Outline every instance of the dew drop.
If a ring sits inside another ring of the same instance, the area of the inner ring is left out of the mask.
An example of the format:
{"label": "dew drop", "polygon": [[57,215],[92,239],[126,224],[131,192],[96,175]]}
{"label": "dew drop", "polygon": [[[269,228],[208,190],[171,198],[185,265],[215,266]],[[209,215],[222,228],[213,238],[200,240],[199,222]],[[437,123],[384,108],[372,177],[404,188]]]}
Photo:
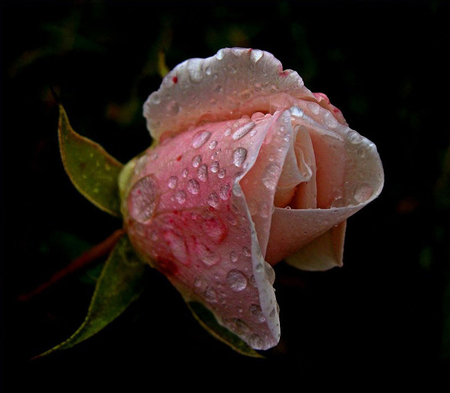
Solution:
{"label": "dew drop", "polygon": [[224,133],[225,136],[227,136],[231,135],[231,131],[232,131],[230,127],[227,127]]}
{"label": "dew drop", "polygon": [[129,201],[130,213],[133,218],[140,222],[144,222],[150,219],[153,215],[156,205],[156,200],[158,191],[156,182],[151,175],[143,178],[134,185],[129,195]]}
{"label": "dew drop", "polygon": [[219,263],[221,259],[219,254],[217,254],[212,251],[203,244],[199,242],[196,246],[196,252],[198,257],[201,261],[204,264],[208,267],[210,267],[215,265]]}
{"label": "dew drop", "polygon": [[197,176],[200,181],[205,182],[207,181],[208,175],[208,168],[206,164],[202,164],[198,169],[197,172]]}
{"label": "dew drop", "polygon": [[257,350],[260,349],[264,349],[264,342],[259,335],[255,334],[252,334],[249,339],[249,343],[252,348]]}
{"label": "dew drop", "polygon": [[233,152],[233,164],[237,167],[243,166],[242,165],[246,159],[247,155],[247,151],[246,149],[242,147],[237,147]]}
{"label": "dew drop", "polygon": [[179,104],[175,101],[170,101],[172,102],[169,102],[166,108],[167,110],[167,114],[173,116],[179,113],[180,109],[180,108]]}
{"label": "dew drop", "polygon": [[180,204],[184,204],[186,200],[186,193],[182,190],[178,191],[177,191],[174,196],[176,201]]}
{"label": "dew drop", "polygon": [[229,200],[231,187],[228,183],[220,187],[219,195],[222,200],[227,200],[228,198]]}
{"label": "dew drop", "polygon": [[367,201],[372,195],[374,190],[373,189],[370,185],[366,184],[361,184],[355,188],[354,195],[355,200],[359,203],[363,203]]}
{"label": "dew drop", "polygon": [[197,180],[193,179],[190,179],[187,184],[187,189],[190,193],[194,195],[198,194],[200,190],[200,186]]}
{"label": "dew drop", "polygon": [[224,49],[220,49],[216,54],[216,58],[219,60],[222,60],[224,56],[225,52],[224,54]]}
{"label": "dew drop", "polygon": [[225,168],[221,168],[221,170],[220,168],[217,174],[218,177],[222,179],[226,176],[226,170]]}
{"label": "dew drop", "polygon": [[195,58],[193,59],[188,60],[187,65],[187,69],[189,74],[190,80],[194,83],[198,83],[202,80],[203,76],[203,61],[204,60]]}
{"label": "dew drop", "polygon": [[196,168],[202,163],[202,157],[199,155],[195,155],[197,156],[193,157],[192,162],[192,166]]}
{"label": "dew drop", "polygon": [[232,138],[233,140],[237,140],[243,137],[244,136],[255,127],[255,123],[252,121],[240,127],[233,133]]}
{"label": "dew drop", "polygon": [[152,103],[157,105],[158,104],[162,101],[161,100],[157,92],[155,92],[150,95],[150,100]]}
{"label": "dew drop", "polygon": [[168,180],[168,187],[171,189],[175,189],[177,185],[178,181],[178,177],[176,176],[171,176]]}
{"label": "dew drop", "polygon": [[189,172],[190,171],[186,168],[184,168],[182,172],[182,177],[185,178],[188,176]]}
{"label": "dew drop", "polygon": [[327,126],[331,128],[333,128],[337,127],[339,123],[338,122],[332,114],[333,113],[327,112],[324,115],[324,121]]}
{"label": "dew drop", "polygon": [[201,130],[196,133],[195,134],[193,138],[192,145],[193,148],[197,149],[204,145],[207,142],[211,135],[211,132],[205,130]]}
{"label": "dew drop", "polygon": [[299,108],[295,106],[290,109],[290,111],[292,116],[300,118],[304,116],[304,112]]}
{"label": "dew drop", "polygon": [[210,172],[216,173],[218,172],[220,167],[220,163],[218,161],[214,161],[211,165],[210,170],[212,171]]}
{"label": "dew drop", "polygon": [[197,288],[201,287],[203,283],[202,279],[200,277],[196,277],[194,280],[194,286]]}
{"label": "dew drop", "polygon": [[210,286],[208,286],[205,290],[203,294],[205,298],[208,302],[216,302],[217,300],[217,294],[215,289]]}
{"label": "dew drop", "polygon": [[182,237],[181,237],[174,232],[170,230],[163,232],[164,238],[168,244],[176,260],[177,260],[186,265],[190,262],[187,258],[187,251],[185,242]]}
{"label": "dew drop", "polygon": [[227,275],[227,281],[233,291],[239,292],[243,290],[247,287],[248,282],[246,276],[241,272],[238,270],[234,269],[229,271]]}
{"label": "dew drop", "polygon": [[220,201],[219,197],[217,193],[213,192],[208,197],[207,203],[212,207],[217,208],[220,202]]}
{"label": "dew drop", "polygon": [[280,166],[272,161],[265,169],[262,177],[262,181],[265,187],[270,190],[275,190],[278,182],[278,178],[280,171]]}
{"label": "dew drop", "polygon": [[264,315],[260,306],[256,304],[252,304],[249,309],[250,312],[256,320],[257,322],[262,323],[266,321],[266,319]]}
{"label": "dew drop", "polygon": [[250,249],[246,246],[243,246],[242,250],[245,256],[247,257],[251,257],[251,253]]}
{"label": "dew drop", "polygon": [[218,142],[216,140],[212,140],[214,141],[211,141],[209,145],[209,149],[213,150],[214,149],[217,147]]}
{"label": "dew drop", "polygon": [[261,59],[263,55],[263,50],[253,49],[250,56],[252,61],[255,63],[256,63]]}
{"label": "dew drop", "polygon": [[238,259],[238,255],[237,254],[235,251],[231,251],[230,254],[230,261],[234,263],[236,263]]}

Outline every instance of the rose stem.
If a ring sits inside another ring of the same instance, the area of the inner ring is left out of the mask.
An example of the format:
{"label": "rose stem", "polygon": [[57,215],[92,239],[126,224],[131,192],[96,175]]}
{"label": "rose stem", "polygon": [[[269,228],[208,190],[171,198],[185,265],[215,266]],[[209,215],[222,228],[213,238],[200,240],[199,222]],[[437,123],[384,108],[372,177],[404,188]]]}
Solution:
{"label": "rose stem", "polygon": [[30,292],[19,295],[18,301],[23,302],[29,300],[62,279],[75,272],[87,266],[91,263],[108,254],[113,248],[125,231],[124,229],[119,229],[115,231],[107,238],[100,243],[94,246],[82,254],[77,258],[73,260],[65,267],[54,274],[45,282],[40,285]]}

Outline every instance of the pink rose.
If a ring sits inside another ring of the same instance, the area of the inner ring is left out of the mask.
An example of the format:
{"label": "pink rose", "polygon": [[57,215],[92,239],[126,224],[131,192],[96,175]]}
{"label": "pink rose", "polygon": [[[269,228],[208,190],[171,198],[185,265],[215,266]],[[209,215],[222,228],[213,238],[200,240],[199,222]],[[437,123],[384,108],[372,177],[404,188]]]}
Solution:
{"label": "pink rose", "polygon": [[283,259],[300,269],[324,270],[341,265],[346,219],[378,196],[383,186],[383,170],[375,145],[348,127],[341,112],[331,104],[324,94],[311,94],[296,71],[282,69],[281,63],[270,53],[252,49],[232,48],[220,50],[215,56],[205,59],[190,59],[177,66],[164,79],[160,89],[149,96],[143,111],[155,144],[125,167],[120,180],[125,223],[130,239],[136,250],[154,267],[165,274],[186,300],[200,302],[212,312],[220,324],[236,334],[254,349],[267,349],[276,345],[280,336],[278,309],[272,284],[275,276],[272,266]]}

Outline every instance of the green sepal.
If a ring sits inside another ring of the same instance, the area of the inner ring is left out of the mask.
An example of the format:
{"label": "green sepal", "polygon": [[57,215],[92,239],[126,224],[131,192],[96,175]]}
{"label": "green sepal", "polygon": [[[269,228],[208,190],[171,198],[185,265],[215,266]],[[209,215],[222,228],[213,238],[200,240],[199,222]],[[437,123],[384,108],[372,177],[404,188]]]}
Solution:
{"label": "green sepal", "polygon": [[123,235],[120,239],[111,253],[106,262],[97,283],[89,308],[87,315],[84,321],[77,331],[67,340],[38,356],[37,358],[47,355],[57,350],[67,349],[89,338],[104,328],[121,314],[134,301],[139,297],[144,287],[144,274],[147,265],[142,262],[135,254],[127,235]]}
{"label": "green sepal", "polygon": [[120,217],[120,200],[118,186],[118,177],[123,165],[105,151],[103,147],[87,138],[80,135],[74,131],[70,124],[66,113],[62,105],[59,105],[59,122],[58,131],[61,157],[67,174],[78,191],[92,203],[102,210],[112,215]]}
{"label": "green sepal", "polygon": [[212,312],[200,303],[190,301],[192,302],[187,302],[188,306],[196,319],[198,320],[202,327],[206,329],[212,336],[228,345],[240,354],[257,358],[264,358],[263,356],[254,350],[236,335],[218,323]]}

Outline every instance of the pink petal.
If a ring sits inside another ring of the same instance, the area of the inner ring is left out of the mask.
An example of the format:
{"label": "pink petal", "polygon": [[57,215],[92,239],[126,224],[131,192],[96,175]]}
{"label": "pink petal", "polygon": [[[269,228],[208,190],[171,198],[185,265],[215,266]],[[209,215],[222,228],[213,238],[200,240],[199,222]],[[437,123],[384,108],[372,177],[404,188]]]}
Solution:
{"label": "pink petal", "polygon": [[[276,128],[280,118],[279,114],[256,119],[243,118],[236,121],[209,123],[165,140],[158,147],[150,149],[145,156],[135,161],[127,205],[129,216],[126,220],[127,230],[135,248],[154,266],[166,275],[187,301],[200,301],[212,311],[220,323],[238,335],[255,349],[266,349],[275,345],[279,338],[279,323],[276,301],[272,285],[273,271],[263,258],[245,196],[239,183],[254,166],[269,130]],[[266,220],[270,223],[270,214]]]}
{"label": "pink petal", "polygon": [[147,119],[147,125],[153,138],[157,140],[166,132],[172,135],[179,133],[203,121],[217,121],[240,118],[243,114],[251,116],[254,112],[273,113],[279,109],[288,109],[300,99],[318,101],[306,87],[297,72],[289,70],[283,71],[281,63],[270,53],[258,50],[238,48],[227,48],[219,51],[215,56],[204,59],[190,59],[178,65],[165,77],[159,90],[150,95],[144,107],[144,114]]}
{"label": "pink petal", "polygon": [[[346,126],[324,119],[320,121],[320,116],[327,117],[329,112],[325,109],[318,107],[311,110],[311,103],[307,103],[303,113],[293,121],[308,130],[313,142],[317,166],[318,209],[286,209],[276,208],[273,215],[266,260],[273,264],[296,253],[297,257],[292,257],[287,261],[299,267],[305,265],[310,269],[314,269],[314,258],[307,258],[308,250],[302,253],[297,252],[302,248],[348,218],[377,197],[381,191],[384,179],[382,165],[377,151],[374,144]],[[327,239],[343,238],[343,234],[332,232],[326,236],[333,235]],[[317,264],[316,268],[322,270],[324,265],[316,258]],[[330,254],[330,247],[322,249],[324,254]],[[299,261],[300,255],[308,260]],[[324,241],[325,237],[318,240],[318,244]],[[340,265],[340,256],[335,259]],[[328,128],[322,126],[328,121]],[[316,252],[321,250],[316,247]]]}

